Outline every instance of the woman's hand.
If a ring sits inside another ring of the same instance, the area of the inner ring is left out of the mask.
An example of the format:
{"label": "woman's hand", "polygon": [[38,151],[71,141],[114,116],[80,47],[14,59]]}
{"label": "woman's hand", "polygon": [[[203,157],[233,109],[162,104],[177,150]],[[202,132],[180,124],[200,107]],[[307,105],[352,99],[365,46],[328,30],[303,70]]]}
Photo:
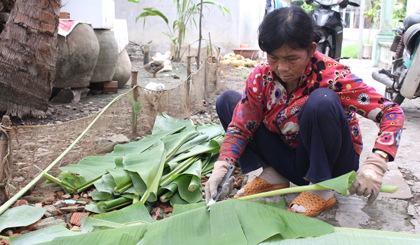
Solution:
{"label": "woman's hand", "polygon": [[[210,200],[215,198],[217,194],[217,190],[219,185],[222,181],[225,175],[227,174],[230,164],[224,161],[218,161],[214,164],[214,168],[212,173],[205,187],[206,201],[207,204]],[[220,200],[232,192],[235,178],[232,175],[226,182],[224,185],[222,189],[223,189],[219,197]]]}
{"label": "woman's hand", "polygon": [[382,178],[387,169],[387,160],[376,153],[371,153],[367,158],[363,165],[360,168],[357,173],[357,176],[355,180],[349,190],[350,195],[353,195],[355,193],[360,196],[362,195],[366,197],[369,196],[368,201],[368,206],[372,204],[379,194],[382,182]]}

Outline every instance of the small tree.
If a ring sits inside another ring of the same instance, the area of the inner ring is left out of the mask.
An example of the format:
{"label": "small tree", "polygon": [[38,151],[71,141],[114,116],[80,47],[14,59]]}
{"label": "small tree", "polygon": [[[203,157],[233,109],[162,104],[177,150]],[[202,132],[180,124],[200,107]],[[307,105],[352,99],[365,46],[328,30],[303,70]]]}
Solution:
{"label": "small tree", "polygon": [[380,7],[380,2],[378,1],[376,1],[374,7],[371,8],[364,12],[364,14],[366,18],[367,23],[369,27],[368,40],[368,44],[370,41],[370,33],[372,28],[375,21],[379,17],[379,13],[380,11],[378,8],[379,5]]}
{"label": "small tree", "polygon": [[[193,22],[197,29],[197,24],[196,17],[200,16],[201,3],[197,3],[193,0],[174,0],[173,4],[176,4],[177,15],[177,19],[173,23],[171,28],[167,17],[163,13],[157,9],[153,8],[144,8],[144,12],[139,15],[136,19],[137,24],[138,19],[153,16],[158,16],[162,18],[166,23],[168,28],[168,32],[161,32],[169,37],[174,47],[174,57],[177,61],[180,57],[180,52],[182,43],[185,37],[187,26],[188,23]],[[219,3],[214,1],[204,1],[202,5],[209,5],[209,4],[217,6],[223,14],[227,13],[231,15],[229,11],[226,7]],[[128,1],[137,3],[141,2],[141,0],[128,0]],[[144,21],[144,27],[146,18]]]}

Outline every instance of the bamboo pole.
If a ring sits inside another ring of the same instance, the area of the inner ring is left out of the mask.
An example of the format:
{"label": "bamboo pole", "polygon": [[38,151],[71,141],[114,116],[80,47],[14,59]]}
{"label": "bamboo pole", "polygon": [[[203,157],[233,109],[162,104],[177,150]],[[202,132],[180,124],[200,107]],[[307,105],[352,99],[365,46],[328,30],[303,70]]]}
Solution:
{"label": "bamboo pole", "polygon": [[86,133],[95,123],[108,108],[117,100],[131,92],[131,90],[126,93],[120,95],[116,97],[104,108],[101,111],[89,125],[79,136],[66,150],[43,171],[36,176],[30,183],[23,188],[15,195],[0,207],[0,215],[2,214],[30,189],[33,186],[42,178],[44,173],[46,173],[52,169],[80,140]]}

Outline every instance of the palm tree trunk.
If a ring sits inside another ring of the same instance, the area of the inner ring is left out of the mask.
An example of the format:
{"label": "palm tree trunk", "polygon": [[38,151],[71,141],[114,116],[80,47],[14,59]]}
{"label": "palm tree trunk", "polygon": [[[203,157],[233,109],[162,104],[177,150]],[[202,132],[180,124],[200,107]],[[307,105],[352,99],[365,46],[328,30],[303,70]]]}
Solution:
{"label": "palm tree trunk", "polygon": [[8,115],[22,117],[26,116],[45,117],[48,106],[48,102],[52,89],[55,76],[55,69],[57,54],[57,33],[58,29],[61,0],[16,0],[8,21],[3,31],[0,35],[0,113],[4,113]]}

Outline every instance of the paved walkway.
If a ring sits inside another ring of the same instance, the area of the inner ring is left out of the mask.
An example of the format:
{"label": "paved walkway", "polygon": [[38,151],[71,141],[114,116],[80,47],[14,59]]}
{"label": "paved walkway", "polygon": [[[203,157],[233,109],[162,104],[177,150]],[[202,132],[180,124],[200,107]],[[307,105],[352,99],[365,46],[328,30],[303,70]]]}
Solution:
{"label": "paved walkway", "polygon": [[[356,196],[345,197],[340,194],[336,194],[337,204],[328,210],[320,214],[317,218],[325,221],[337,227],[346,227],[400,232],[420,234],[420,149],[416,143],[420,141],[420,99],[414,100],[406,100],[401,104],[406,116],[406,119],[400,147],[395,161],[388,164],[389,170],[384,177],[384,184],[389,185],[399,186],[400,188],[395,194],[381,194],[372,206],[367,206],[366,203],[367,198]],[[372,61],[368,60],[349,59],[341,62],[348,65],[353,73],[364,80],[364,82],[373,87],[383,95],[386,87],[372,79],[371,74],[373,70],[378,69],[372,66]],[[378,131],[378,127],[374,122],[360,117],[361,130],[363,135],[364,149],[360,158],[362,164],[373,147]],[[289,204],[297,194],[290,194],[285,196]]]}

